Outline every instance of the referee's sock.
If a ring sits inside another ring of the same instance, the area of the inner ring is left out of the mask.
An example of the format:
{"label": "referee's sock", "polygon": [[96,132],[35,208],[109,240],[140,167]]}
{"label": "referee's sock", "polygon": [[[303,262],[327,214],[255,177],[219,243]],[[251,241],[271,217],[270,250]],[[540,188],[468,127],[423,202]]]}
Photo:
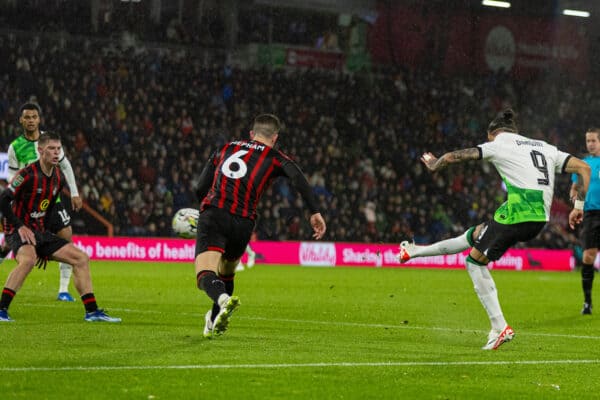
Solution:
{"label": "referee's sock", "polygon": [[585,264],[585,262],[582,266],[581,275],[583,294],[584,292],[584,299],[585,303],[592,305],[592,290],[595,271],[593,264]]}
{"label": "referee's sock", "polygon": [[197,287],[202,290],[206,292],[209,297],[213,300],[213,302],[218,304],[219,297],[224,294],[226,294],[226,286],[224,282],[218,277],[216,273],[210,270],[201,270],[197,275]]}

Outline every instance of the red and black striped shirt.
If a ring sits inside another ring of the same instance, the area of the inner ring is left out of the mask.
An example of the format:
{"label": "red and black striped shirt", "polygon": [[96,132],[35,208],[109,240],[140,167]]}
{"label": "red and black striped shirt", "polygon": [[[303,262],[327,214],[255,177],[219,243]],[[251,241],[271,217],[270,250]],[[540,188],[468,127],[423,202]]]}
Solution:
{"label": "red and black striped shirt", "polygon": [[22,225],[27,225],[30,229],[43,232],[46,228],[46,217],[50,212],[56,201],[63,187],[65,180],[64,174],[60,171],[59,167],[55,166],[50,176],[44,175],[39,160],[20,170],[13,178],[2,196],[1,207],[6,220],[5,233],[11,234]]}
{"label": "red and black striped shirt", "polygon": [[318,212],[317,202],[304,175],[296,163],[283,153],[260,142],[251,140],[247,141],[242,140],[228,143],[212,154],[201,174],[198,193],[201,200],[200,211],[210,207],[216,207],[226,210],[232,214],[255,219],[257,205],[263,193],[275,178],[282,176],[288,177],[295,188],[299,191],[312,214]]}

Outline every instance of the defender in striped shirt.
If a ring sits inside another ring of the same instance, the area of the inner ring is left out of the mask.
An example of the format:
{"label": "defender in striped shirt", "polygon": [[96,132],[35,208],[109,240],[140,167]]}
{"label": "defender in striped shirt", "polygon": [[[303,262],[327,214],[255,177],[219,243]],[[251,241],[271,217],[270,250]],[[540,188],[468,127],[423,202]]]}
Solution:
{"label": "defender in striped shirt", "polygon": [[[40,107],[34,103],[25,103],[20,108],[20,120],[23,130],[23,134],[17,138],[8,147],[8,174],[9,182],[19,170],[38,160],[39,156],[37,146],[38,140],[42,132],[39,130],[42,115]],[[59,236],[69,241],[72,241],[71,217],[68,210],[64,206],[59,197],[57,205],[49,216],[48,228]],[[82,200],[79,195],[72,167],[61,146],[59,158],[59,166],[64,174],[71,193],[72,208],[77,211],[82,208]],[[57,301],[74,301],[68,289],[73,267],[67,264],[59,263],[60,277]],[[4,247],[0,252],[0,263],[4,260],[10,249]]]}
{"label": "defender in striped shirt", "polygon": [[228,143],[212,154],[201,174],[198,193],[201,200],[197,232],[195,266],[198,288],[204,291],[213,301],[213,306],[205,316],[204,337],[210,337],[221,334],[226,330],[231,313],[239,304],[239,298],[233,295],[235,269],[249,242],[255,223],[257,206],[262,194],[276,177],[287,177],[295,188],[301,195],[311,214],[310,223],[313,229],[315,239],[321,239],[326,232],[326,225],[312,190],[300,168],[287,156],[273,147],[277,140],[281,125],[277,117],[270,114],[256,116],[250,136],[250,140],[239,140]]}
{"label": "defender in striped shirt", "polygon": [[47,260],[52,259],[73,265],[74,284],[80,295],[85,309],[85,321],[120,322],[119,318],[110,317],[103,310],[99,309],[93,292],[88,255],[72,243],[49,231],[46,226],[46,218],[56,206],[65,178],[58,165],[62,148],[59,134],[50,132],[40,135],[38,143],[39,160],[20,170],[8,187],[0,196],[0,208],[6,220],[6,240],[15,255],[17,266],[10,272],[0,297],[0,322],[13,322],[8,313],[8,309],[16,294],[35,265],[45,266]]}

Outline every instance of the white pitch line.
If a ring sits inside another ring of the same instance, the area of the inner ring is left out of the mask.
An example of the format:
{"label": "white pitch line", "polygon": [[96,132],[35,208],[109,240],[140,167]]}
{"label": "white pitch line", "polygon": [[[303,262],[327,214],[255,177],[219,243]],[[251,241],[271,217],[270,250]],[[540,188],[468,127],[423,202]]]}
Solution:
{"label": "white pitch line", "polygon": [[486,366],[547,365],[557,365],[600,364],[600,360],[537,360],[509,361],[460,361],[438,362],[368,362],[294,363],[268,364],[220,364],[198,365],[155,365],[101,366],[44,367],[6,367],[0,368],[0,372],[59,372],[136,370],[198,370],[221,369],[283,369],[302,368],[373,367],[431,367],[476,366],[481,365]]}
{"label": "white pitch line", "polygon": [[[453,328],[429,326],[417,326],[405,324],[378,324],[354,322],[292,319],[276,318],[258,317],[240,316],[239,314],[234,318],[242,320],[271,321],[300,324],[344,326],[353,327],[376,328],[419,330],[431,331],[487,333],[487,330],[467,328]],[[516,333],[520,336],[528,336],[551,337],[574,339],[581,339],[600,340],[600,336],[562,334],[554,333],[545,333],[517,330]],[[167,312],[152,310],[138,310],[126,308],[110,308],[111,311],[128,312],[139,314],[163,314]],[[203,319],[203,314],[192,312],[179,312],[179,315],[197,317]],[[55,305],[45,304],[22,303],[21,305],[39,307],[55,307]]]}
{"label": "white pitch line", "polygon": [[[316,325],[316,324],[327,325],[372,328],[378,328],[399,329],[436,331],[451,332],[462,332],[483,333],[487,334],[488,330],[475,329],[469,328],[454,328],[430,326],[416,326],[405,324],[379,324],[355,322],[333,321],[310,320],[258,317],[253,317],[236,315],[236,319],[246,320],[267,321],[273,321],[287,323],[305,324]],[[550,333],[525,332],[518,330],[519,337],[523,335],[533,336],[554,337],[574,339],[583,339],[600,340],[600,336],[560,334]],[[143,312],[137,310],[115,309],[116,311]],[[195,313],[182,313],[188,315],[202,317],[202,315]],[[151,311],[146,311],[150,313]]]}
{"label": "white pitch line", "polygon": [[[423,330],[457,332],[471,332],[475,333],[488,332],[480,329],[436,327],[434,326],[414,326],[406,324],[397,325],[387,324],[376,324],[335,321],[336,322],[327,321],[284,319],[260,317],[252,317],[236,316],[236,319],[245,319],[267,321],[274,321],[292,323],[302,323],[317,324],[332,325],[351,326],[373,328],[387,328],[400,329]],[[524,333],[520,330],[517,331],[519,336],[524,335],[535,336],[558,337],[570,338],[587,339],[600,340],[600,336],[576,335],[561,334],[528,332]]]}

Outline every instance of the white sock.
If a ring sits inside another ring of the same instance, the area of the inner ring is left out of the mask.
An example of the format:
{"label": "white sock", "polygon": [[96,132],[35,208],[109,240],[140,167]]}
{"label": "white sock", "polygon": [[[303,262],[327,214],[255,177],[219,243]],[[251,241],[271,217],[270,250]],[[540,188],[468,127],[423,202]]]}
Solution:
{"label": "white sock", "polygon": [[224,293],[220,295],[218,299],[218,304],[220,308],[223,308],[226,304],[230,297],[228,294]]}
{"label": "white sock", "polygon": [[487,267],[470,262],[468,257],[465,264],[474,286],[477,295],[487,313],[491,323],[492,330],[500,331],[506,326],[506,321],[503,315],[499,301],[495,283]]}
{"label": "white sock", "polygon": [[69,286],[70,280],[72,273],[72,266],[61,262],[62,263],[59,263],[60,274],[59,293],[66,292],[70,291],[69,290]]}
{"label": "white sock", "polygon": [[428,245],[423,246],[419,245],[415,246],[414,254],[411,254],[411,258],[415,257],[432,256],[454,254],[459,253],[471,247],[468,239],[467,238],[471,233],[471,228],[461,235],[456,237],[444,240]]}
{"label": "white sock", "polygon": [[247,246],[245,251],[250,255],[254,255],[255,253],[252,248],[248,245]]}

